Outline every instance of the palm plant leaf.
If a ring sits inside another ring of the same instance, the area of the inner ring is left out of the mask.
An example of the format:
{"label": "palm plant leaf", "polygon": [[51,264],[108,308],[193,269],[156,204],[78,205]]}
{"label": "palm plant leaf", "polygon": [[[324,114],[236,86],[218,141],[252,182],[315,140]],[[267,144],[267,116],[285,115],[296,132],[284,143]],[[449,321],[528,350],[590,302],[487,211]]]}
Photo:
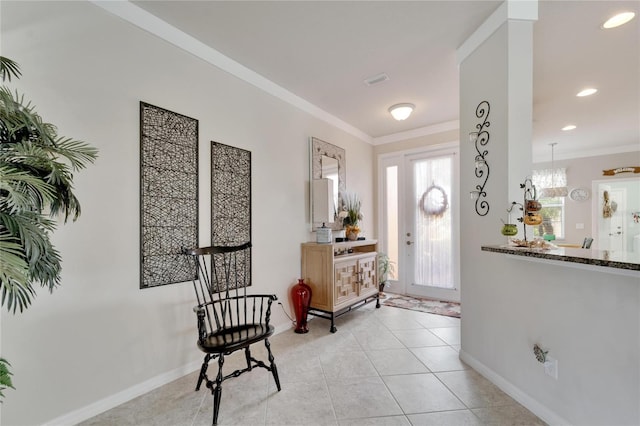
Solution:
{"label": "palm plant leaf", "polygon": [[55,251],[49,239],[49,232],[55,229],[55,222],[39,213],[30,211],[24,211],[19,214],[8,214],[0,211],[0,229],[5,228],[10,235],[19,240],[22,246],[25,257],[31,267],[36,267],[42,259],[46,257],[48,251]]}
{"label": "palm plant leaf", "polygon": [[98,152],[97,149],[81,141],[61,137],[56,140],[53,147],[51,148],[51,152],[68,160],[71,165],[73,170],[80,170],[86,167],[89,163],[93,163],[97,157]]}
{"label": "palm plant leaf", "polygon": [[49,145],[53,145],[57,136],[57,132],[56,127],[48,123],[44,123],[41,117],[35,110],[35,106],[29,102],[25,101],[24,96],[20,96],[17,92],[14,94],[3,85],[0,89],[0,120],[3,124],[2,135],[6,141],[13,142],[18,142],[25,139],[39,138],[41,144]]}
{"label": "palm plant leaf", "polygon": [[4,282],[8,280],[25,281],[28,276],[28,265],[23,254],[22,247],[16,239],[6,231],[0,233],[0,282]]}
{"label": "palm plant leaf", "polygon": [[8,80],[6,81],[11,81],[12,76],[20,78],[21,72],[18,63],[6,57],[0,56],[0,77],[3,81]]}
{"label": "palm plant leaf", "polygon": [[36,177],[24,170],[19,169],[10,164],[2,163],[0,155],[0,195],[0,209],[5,210],[5,207],[10,212],[16,212],[35,208],[41,210],[47,204],[53,201],[55,195],[53,186]]}
{"label": "palm plant leaf", "polygon": [[21,312],[27,306],[31,303],[31,297],[35,294],[29,280],[29,267],[20,243],[14,236],[5,231],[0,233],[0,273],[1,295],[2,305],[6,304],[8,310],[14,312],[19,308]]}
{"label": "palm plant leaf", "polygon": [[[4,160],[11,163],[15,168],[37,177],[51,186],[50,196],[46,196],[45,202],[53,216],[63,214],[65,223],[71,215],[74,221],[78,218],[81,212],[80,204],[73,192],[72,182],[73,178],[72,170],[76,170],[85,167],[87,162],[93,162],[97,156],[97,151],[83,142],[62,138],[54,145],[41,145],[37,139],[23,141],[14,143],[4,144],[0,147],[0,162]],[[66,160],[71,164],[68,165],[58,159]],[[41,211],[41,206],[37,206]]]}
{"label": "palm plant leaf", "polygon": [[14,389],[11,378],[12,374],[9,370],[10,363],[4,358],[0,358],[0,398],[4,397],[3,391],[8,387]]}

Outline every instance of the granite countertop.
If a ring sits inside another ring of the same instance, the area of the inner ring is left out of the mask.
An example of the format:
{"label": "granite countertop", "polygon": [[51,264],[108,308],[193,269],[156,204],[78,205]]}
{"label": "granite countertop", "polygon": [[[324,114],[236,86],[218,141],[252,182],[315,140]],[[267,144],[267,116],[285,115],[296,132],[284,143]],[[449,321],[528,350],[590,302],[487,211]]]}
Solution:
{"label": "granite countertop", "polygon": [[493,252],[540,259],[546,259],[580,264],[606,267],[634,271],[640,271],[640,253],[635,252],[615,251],[588,249],[560,247],[557,248],[553,247],[549,249],[520,247],[509,245],[487,245],[480,248],[484,251]]}

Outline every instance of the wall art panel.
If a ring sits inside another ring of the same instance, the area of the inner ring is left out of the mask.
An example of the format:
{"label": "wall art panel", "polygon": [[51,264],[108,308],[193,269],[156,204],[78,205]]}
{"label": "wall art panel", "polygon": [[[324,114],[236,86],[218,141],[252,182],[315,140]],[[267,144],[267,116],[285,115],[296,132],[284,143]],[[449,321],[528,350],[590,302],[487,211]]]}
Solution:
{"label": "wall art panel", "polygon": [[141,233],[140,237],[141,255],[140,288],[147,288],[192,280],[196,274],[194,265],[187,256],[182,255],[183,248],[198,247],[198,120],[161,108],[140,101],[140,173]]}
{"label": "wall art panel", "polygon": [[[249,151],[211,141],[211,245],[233,246],[251,242],[251,152]],[[243,263],[247,263],[246,273],[251,274],[251,249],[246,253],[247,259],[243,259]],[[245,273],[244,267],[238,267],[238,274]],[[250,278],[246,282],[251,283]]]}

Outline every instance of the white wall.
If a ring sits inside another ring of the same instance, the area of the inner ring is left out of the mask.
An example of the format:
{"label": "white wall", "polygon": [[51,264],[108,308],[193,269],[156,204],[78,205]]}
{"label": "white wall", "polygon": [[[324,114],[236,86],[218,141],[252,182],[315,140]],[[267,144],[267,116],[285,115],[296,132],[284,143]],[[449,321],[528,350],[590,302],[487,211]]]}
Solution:
{"label": "white wall", "polygon": [[[300,243],[311,238],[308,221],[308,138],[312,135],[347,149],[347,187],[361,195],[365,217],[372,218],[372,147],[117,18],[88,2],[1,2],[1,53],[22,65],[23,78],[13,85],[33,101],[46,120],[58,125],[61,134],[90,142],[101,151],[96,164],[76,175],[76,190],[83,207],[80,221],[60,227],[53,239],[63,258],[62,286],[50,294],[40,288],[33,306],[20,315],[2,314],[2,355],[13,364],[15,390],[7,390],[2,411],[3,425],[35,425],[58,418],[72,424],[119,399],[130,397],[195,368],[203,359],[195,346],[195,322],[191,308],[194,302],[190,282],[139,290],[139,104],[141,100],[200,120],[200,244],[209,242],[209,142],[213,140],[252,151],[254,282],[255,291],[275,293],[288,309],[288,288],[295,283],[300,271]],[[273,321],[281,330],[290,326],[280,307],[274,306]]]}
{"label": "white wall", "polygon": [[[637,278],[627,277],[511,258],[500,254],[481,251],[481,245],[506,243],[500,232],[500,219],[512,199],[523,197],[518,185],[530,171],[530,126],[522,126],[520,120],[531,115],[530,74],[522,64],[530,61],[529,23],[514,21],[502,26],[471,54],[460,66],[461,89],[460,140],[464,141],[476,122],[473,109],[484,98],[492,104],[491,141],[488,146],[491,173],[487,189],[491,210],[486,217],[477,216],[470,199],[461,197],[461,296],[463,309],[461,357],[550,424],[601,425],[623,425],[640,424],[640,288]],[[473,173],[473,146],[461,142],[461,191],[471,190],[477,181]],[[557,381],[544,374],[542,365],[536,361],[532,349],[535,342],[549,350],[549,355],[559,361],[559,377]]]}

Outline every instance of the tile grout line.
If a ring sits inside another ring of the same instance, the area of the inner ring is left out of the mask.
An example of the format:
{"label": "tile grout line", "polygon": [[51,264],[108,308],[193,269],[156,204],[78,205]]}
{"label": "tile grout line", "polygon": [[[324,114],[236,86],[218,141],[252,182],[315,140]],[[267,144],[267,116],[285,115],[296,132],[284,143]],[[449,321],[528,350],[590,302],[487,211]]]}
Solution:
{"label": "tile grout line", "polygon": [[[470,412],[473,416],[479,420],[481,420],[477,414],[469,407],[464,402],[460,397],[441,380],[439,376],[426,365],[420,358],[416,357],[421,364],[428,370],[428,374],[432,374],[461,404],[465,407],[466,411]],[[445,345],[431,346],[423,346],[426,347],[449,347],[457,353],[459,354],[459,351],[457,350],[450,344],[439,336],[431,331],[430,328],[425,326],[421,323],[419,323],[423,329],[425,329],[442,341]],[[412,423],[407,414],[401,407],[396,398],[383,380],[383,382],[394,399],[411,425]],[[406,349],[415,356],[415,353],[404,342],[400,341],[404,347]],[[433,411],[433,413],[438,412],[463,411],[465,410],[442,410],[438,411]],[[453,325],[449,327],[432,327],[435,328],[460,328],[460,326]],[[394,332],[385,325],[386,328],[395,336]],[[463,370],[450,370],[453,371],[465,371]]]}

